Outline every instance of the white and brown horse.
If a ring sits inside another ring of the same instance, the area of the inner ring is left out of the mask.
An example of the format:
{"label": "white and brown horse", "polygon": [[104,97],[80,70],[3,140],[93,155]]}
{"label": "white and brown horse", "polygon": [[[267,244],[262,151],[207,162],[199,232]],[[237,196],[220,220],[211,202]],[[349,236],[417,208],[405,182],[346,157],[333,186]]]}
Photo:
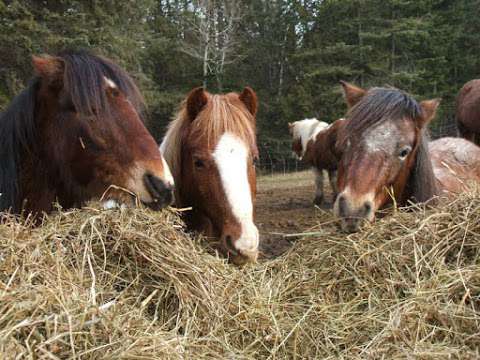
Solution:
{"label": "white and brown horse", "polygon": [[398,205],[404,205],[410,200],[417,202],[426,202],[438,195],[451,195],[467,190],[469,183],[480,183],[480,148],[472,143],[460,138],[445,138],[430,142],[425,134],[428,123],[434,118],[439,102],[438,100],[423,101],[419,103],[409,95],[399,90],[391,88],[373,88],[368,91],[343,82],[345,97],[350,108],[347,119],[347,124],[339,136],[338,144],[344,151],[339,165],[338,174],[339,193],[333,210],[341,220],[342,229],[350,232],[357,231],[363,220],[373,221],[377,210],[392,202],[393,198]]}
{"label": "white and brown horse", "polygon": [[256,194],[256,175],[254,162],[258,156],[256,141],[256,125],[257,97],[254,91],[247,87],[241,94],[233,93],[221,95],[213,95],[200,88],[193,89],[183,103],[179,112],[171,124],[161,145],[161,150],[170,167],[176,184],[175,197],[177,207],[192,207],[191,211],[187,212],[185,218],[188,227],[220,240],[222,250],[237,264],[256,260],[258,254],[259,234],[254,222],[254,206]]}
{"label": "white and brown horse", "polygon": [[337,180],[336,175],[338,162],[341,155],[339,149],[336,148],[336,140],[338,131],[345,125],[345,119],[339,119],[331,124],[314,119],[306,119],[298,121],[289,124],[289,131],[292,137],[292,149],[296,156],[306,164],[312,167],[315,178],[316,189],[314,203],[319,206],[324,198],[324,171],[328,172],[330,184],[335,198],[337,193]]}

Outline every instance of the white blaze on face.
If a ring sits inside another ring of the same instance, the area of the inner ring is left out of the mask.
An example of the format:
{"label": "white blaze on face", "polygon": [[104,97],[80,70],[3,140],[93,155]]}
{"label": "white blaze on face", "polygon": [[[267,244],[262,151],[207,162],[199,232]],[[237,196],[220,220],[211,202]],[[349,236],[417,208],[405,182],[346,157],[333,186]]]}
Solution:
{"label": "white blaze on face", "polygon": [[222,185],[233,214],[241,226],[241,237],[232,243],[240,253],[250,253],[258,251],[259,239],[258,230],[253,222],[253,207],[251,194],[247,171],[248,150],[246,144],[236,136],[230,133],[225,133],[221,137],[212,155],[219,171]]}
{"label": "white blaze on face", "polygon": [[107,87],[115,89],[116,87],[117,89],[117,85],[109,78],[105,76],[104,75],[104,80]]}
{"label": "white blaze on face", "polygon": [[166,161],[162,155],[162,160],[163,166],[164,176],[163,178],[166,185],[172,187],[174,186],[174,180],[172,174],[168,165]]}

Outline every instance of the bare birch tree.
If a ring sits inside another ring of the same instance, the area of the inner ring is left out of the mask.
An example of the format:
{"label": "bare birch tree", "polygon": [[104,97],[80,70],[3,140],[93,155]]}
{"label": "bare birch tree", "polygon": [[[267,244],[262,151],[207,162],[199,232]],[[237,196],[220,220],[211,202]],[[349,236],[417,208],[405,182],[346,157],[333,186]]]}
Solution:
{"label": "bare birch tree", "polygon": [[223,76],[225,71],[225,67],[237,61],[241,56],[236,53],[238,49],[237,45],[239,44],[236,38],[236,33],[241,17],[239,2],[234,0],[196,0],[193,5],[193,10],[194,18],[191,22],[191,35],[184,42],[182,49],[185,53],[202,62],[203,74],[203,85],[206,89],[209,78],[215,78],[219,92],[223,86]]}

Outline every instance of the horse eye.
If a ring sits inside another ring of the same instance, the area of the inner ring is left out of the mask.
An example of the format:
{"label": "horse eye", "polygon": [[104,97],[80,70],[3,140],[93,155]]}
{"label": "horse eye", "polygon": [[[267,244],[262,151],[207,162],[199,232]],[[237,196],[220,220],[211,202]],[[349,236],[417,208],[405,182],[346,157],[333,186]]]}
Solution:
{"label": "horse eye", "polygon": [[203,161],[199,159],[195,159],[194,162],[194,166],[197,168],[203,168],[205,165]]}
{"label": "horse eye", "polygon": [[253,166],[257,166],[258,162],[258,156],[257,158],[256,156],[252,158],[252,162]]}
{"label": "horse eye", "polygon": [[118,97],[120,94],[119,90],[116,88],[110,88],[110,92],[113,97]]}
{"label": "horse eye", "polygon": [[402,148],[399,153],[399,157],[402,161],[403,160],[408,156],[411,151],[411,147],[409,146]]}

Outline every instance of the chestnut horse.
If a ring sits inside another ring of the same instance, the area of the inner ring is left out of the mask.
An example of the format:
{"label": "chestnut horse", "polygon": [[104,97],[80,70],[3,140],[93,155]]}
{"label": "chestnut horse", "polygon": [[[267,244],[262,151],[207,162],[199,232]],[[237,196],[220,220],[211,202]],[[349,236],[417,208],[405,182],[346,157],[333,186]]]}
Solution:
{"label": "chestnut horse", "polygon": [[64,208],[81,206],[86,200],[103,198],[106,206],[121,203],[133,204],[138,200],[155,209],[171,204],[173,180],[154,140],[143,124],[142,117],[143,102],[140,92],[128,74],[110,60],[84,52],[66,52],[56,56],[33,57],[33,65],[36,75],[27,88],[15,98],[5,112],[0,115],[0,210],[10,210],[16,213],[24,212],[37,214],[51,211],[56,200]]}
{"label": "chestnut horse", "polygon": [[316,190],[315,195],[314,204],[320,205],[324,198],[324,170],[328,172],[330,184],[335,198],[337,193],[336,174],[338,162],[341,156],[340,152],[336,147],[336,142],[337,134],[345,123],[344,119],[339,119],[329,125],[327,122],[321,122],[316,119],[306,119],[288,124],[290,133],[292,136],[292,149],[298,158],[311,167],[315,177]]}
{"label": "chestnut horse", "polygon": [[256,127],[257,97],[254,91],[247,87],[241,94],[233,93],[222,95],[213,95],[200,88],[193,89],[182,104],[179,112],[170,125],[161,146],[161,150],[172,171],[176,186],[175,197],[177,207],[193,207],[185,215],[186,224],[190,229],[202,232],[208,236],[220,239],[221,250],[235,263],[240,264],[256,260],[258,254],[259,238],[258,230],[253,221],[256,192],[256,176],[254,162],[258,156],[255,131]]}
{"label": "chestnut horse", "polygon": [[460,91],[456,103],[456,120],[460,136],[480,146],[480,79],[476,79],[465,84]]}
{"label": "chestnut horse", "polygon": [[429,122],[433,119],[440,100],[430,100],[419,103],[406,93],[392,88],[373,88],[367,91],[343,82],[345,96],[350,109],[347,117],[348,121],[339,137],[337,146],[343,147],[343,155],[338,167],[338,179],[339,193],[333,211],[341,220],[342,229],[350,232],[357,231],[363,220],[373,221],[376,211],[394,200],[398,205],[404,205],[410,200],[417,202],[427,202],[437,195],[452,195],[466,190],[471,182],[480,182],[480,148],[472,143],[460,138],[444,138],[429,143],[425,133]]}

